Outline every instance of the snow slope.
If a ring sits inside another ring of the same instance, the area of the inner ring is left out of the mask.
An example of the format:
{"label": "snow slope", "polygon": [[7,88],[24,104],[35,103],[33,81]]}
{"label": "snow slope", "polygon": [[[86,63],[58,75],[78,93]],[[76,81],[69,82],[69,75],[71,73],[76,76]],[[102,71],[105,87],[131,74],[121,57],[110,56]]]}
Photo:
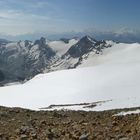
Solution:
{"label": "snow slope", "polygon": [[56,51],[56,53],[60,56],[66,53],[69,48],[73,45],[77,43],[79,41],[76,39],[72,39],[68,41],[70,42],[68,43],[66,43],[60,40],[58,41],[52,41],[48,42],[48,44],[52,49]]}
{"label": "snow slope", "polygon": [[129,111],[124,112],[126,111],[124,111],[119,113],[113,116],[123,116],[131,114],[139,114],[140,112],[140,110],[138,108],[137,110]]}
{"label": "snow slope", "polygon": [[119,43],[120,44],[115,44],[111,47],[107,48],[103,50],[102,55],[98,54],[95,54],[95,52],[90,52],[86,58],[82,63],[79,67],[83,67],[99,65],[107,64],[110,65],[115,65],[113,64],[118,65],[116,64],[121,65],[119,64],[125,65],[133,63],[138,63],[140,60],[139,51],[140,53],[140,44],[136,43],[131,44]]}
{"label": "snow slope", "polygon": [[139,95],[140,87],[140,76],[139,72],[140,68],[140,54],[139,56],[140,48],[140,44],[134,43],[136,44],[124,44],[120,43],[113,46],[113,47],[105,49],[105,50],[101,56],[95,56],[95,57],[91,55],[81,66],[92,66],[90,67],[73,69],[71,70],[65,70],[44,74],[39,75],[34,78],[26,83],[22,85],[14,85],[6,87],[0,87],[0,105],[13,107],[21,107],[33,109],[37,109],[41,108],[46,107],[52,104],[65,104],[90,103],[100,101],[105,101],[110,100],[110,101],[97,104],[97,106],[93,108],[82,108],[82,106],[65,106],[58,109],[64,108],[73,109],[80,110],[78,109],[87,110],[98,110],[96,111],[104,110],[120,108],[133,107],[140,106],[140,93]]}

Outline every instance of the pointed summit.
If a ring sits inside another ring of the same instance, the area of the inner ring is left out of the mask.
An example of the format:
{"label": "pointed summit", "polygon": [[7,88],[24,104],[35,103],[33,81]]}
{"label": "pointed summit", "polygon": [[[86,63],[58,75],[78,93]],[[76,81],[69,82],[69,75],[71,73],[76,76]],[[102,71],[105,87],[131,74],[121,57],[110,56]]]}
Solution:
{"label": "pointed summit", "polygon": [[46,45],[46,39],[43,37],[39,38],[41,39],[35,41],[34,45],[38,44],[38,45],[42,46]]}
{"label": "pointed summit", "polygon": [[93,38],[87,35],[83,37],[83,39],[82,37],[80,41],[89,42],[89,41],[93,43],[98,43],[96,42],[98,41]]}
{"label": "pointed summit", "polygon": [[81,57],[83,55],[87,53],[94,48],[98,41],[97,41],[89,36],[85,36],[79,40],[77,44],[73,45],[68,51],[67,54],[68,54],[75,58],[77,57]]}

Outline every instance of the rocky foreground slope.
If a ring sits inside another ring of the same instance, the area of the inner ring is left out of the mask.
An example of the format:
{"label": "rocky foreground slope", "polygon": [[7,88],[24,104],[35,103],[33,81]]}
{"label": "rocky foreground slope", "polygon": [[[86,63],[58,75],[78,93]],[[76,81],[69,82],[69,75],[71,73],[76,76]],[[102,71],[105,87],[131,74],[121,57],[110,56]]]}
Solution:
{"label": "rocky foreground slope", "polygon": [[[65,110],[59,111],[33,111],[24,109],[16,108],[10,108],[0,107],[0,140],[139,140],[140,136],[140,114],[134,114],[123,116],[116,116],[115,114],[123,110],[114,110],[98,112],[71,111],[63,111]],[[122,109],[126,111],[130,109]]]}

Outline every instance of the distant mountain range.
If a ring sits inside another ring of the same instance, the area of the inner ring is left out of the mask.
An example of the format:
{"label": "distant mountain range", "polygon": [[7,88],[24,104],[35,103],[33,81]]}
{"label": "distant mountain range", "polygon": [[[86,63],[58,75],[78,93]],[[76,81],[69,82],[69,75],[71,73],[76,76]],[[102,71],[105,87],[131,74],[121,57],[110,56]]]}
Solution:
{"label": "distant mountain range", "polygon": [[1,85],[5,84],[5,83],[21,81],[22,82],[32,78],[33,77],[39,73],[41,73],[53,71],[63,69],[75,68],[79,66],[81,63],[87,59],[89,54],[92,53],[95,55],[99,55],[102,54],[102,50],[104,49],[112,46],[112,41],[111,43],[107,43],[107,41],[101,40],[103,41],[98,41],[93,38],[89,36],[85,36],[80,39],[76,38],[69,39],[65,38],[61,38],[60,40],[54,41],[50,41],[45,38],[41,37],[40,39],[34,41],[34,42],[27,40],[23,41],[13,42],[5,40],[0,39],[0,81]]}
{"label": "distant mountain range", "polygon": [[131,29],[123,27],[124,28],[122,28],[115,30],[99,31],[95,29],[88,29],[83,32],[78,32],[70,31],[72,32],[55,33],[47,33],[46,35],[46,32],[42,33],[37,33],[27,34],[19,35],[15,36],[9,35],[0,34],[0,38],[5,38],[9,40],[15,40],[13,41],[24,40],[31,40],[33,41],[39,38],[42,36],[46,37],[51,40],[57,40],[61,38],[62,40],[65,39],[72,38],[74,36],[80,38],[81,38],[86,34],[91,36],[92,37],[97,39],[98,40],[113,40],[117,42],[129,43],[133,43],[138,42],[140,43],[140,31],[138,30]]}

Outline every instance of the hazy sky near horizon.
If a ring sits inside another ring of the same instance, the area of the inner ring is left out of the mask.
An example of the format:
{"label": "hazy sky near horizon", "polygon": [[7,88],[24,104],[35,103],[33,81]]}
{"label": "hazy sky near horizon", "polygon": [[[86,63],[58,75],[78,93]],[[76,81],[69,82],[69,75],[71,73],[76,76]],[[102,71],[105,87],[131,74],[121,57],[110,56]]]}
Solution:
{"label": "hazy sky near horizon", "polygon": [[73,31],[77,32],[81,32],[89,30],[105,31],[116,30],[123,28],[133,29],[140,30],[140,15],[139,17],[140,10],[139,6],[140,2],[139,0],[0,0],[0,33],[5,34],[16,35],[41,32],[56,33],[69,32]]}

